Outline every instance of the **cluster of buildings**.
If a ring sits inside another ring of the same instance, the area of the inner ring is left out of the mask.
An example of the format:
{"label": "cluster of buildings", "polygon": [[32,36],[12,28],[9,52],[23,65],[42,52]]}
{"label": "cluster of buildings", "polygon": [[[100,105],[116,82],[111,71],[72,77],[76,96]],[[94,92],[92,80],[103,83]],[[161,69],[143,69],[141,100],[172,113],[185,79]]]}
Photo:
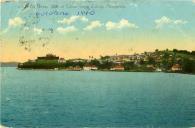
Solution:
{"label": "cluster of buildings", "polygon": [[[155,62],[156,63],[160,63],[158,64],[162,63],[162,61],[163,53],[157,52],[159,53],[155,52],[145,52],[145,53],[129,55],[120,55],[108,56],[108,61],[110,61],[116,64],[116,66],[110,69],[113,70],[124,70],[124,67],[121,65],[124,64],[126,62],[132,62],[138,67],[139,67],[143,64],[140,63],[146,63],[150,61],[150,58],[153,58]],[[155,71],[160,72],[164,70],[166,70],[159,66],[155,66],[154,64],[146,64],[145,66],[148,68],[154,69]],[[176,63],[177,64],[173,64],[170,70],[171,71],[175,72],[180,71],[182,71],[182,67],[181,65]],[[168,61],[171,61],[173,57],[174,56],[170,54],[169,56],[168,54]],[[177,58],[176,57],[177,61],[181,59],[182,58]]]}
{"label": "cluster of buildings", "polygon": [[[146,52],[141,54],[125,55],[119,55],[107,56],[103,58],[97,59],[101,65],[104,61],[112,62],[113,64],[113,66],[108,70],[115,71],[123,71],[125,70],[124,63],[128,62],[132,62],[135,66],[140,67],[144,65],[140,63],[146,63],[144,66],[147,68],[153,69],[155,71],[160,72],[164,70],[164,69],[159,66],[157,66],[153,64],[147,64],[147,61],[148,63],[150,57],[154,59],[155,61],[155,63],[161,63],[162,61],[162,54],[158,52],[159,53],[151,52]],[[93,65],[89,62],[93,59],[72,59],[66,60],[55,55],[51,54],[47,54],[46,56],[41,57],[37,57],[37,59],[35,60],[29,60],[29,62],[37,62],[48,61],[52,61],[57,63],[60,64],[66,63],[67,61],[75,63],[81,62],[85,64],[82,67],[77,65],[75,66],[70,66],[65,69],[68,70],[77,70],[75,71],[83,70],[87,71],[94,70],[98,70],[98,69],[97,65]],[[179,64],[175,64],[171,67],[170,71],[175,71],[173,72],[181,71],[182,69],[181,65]],[[173,55],[169,55],[170,59],[172,56]]]}

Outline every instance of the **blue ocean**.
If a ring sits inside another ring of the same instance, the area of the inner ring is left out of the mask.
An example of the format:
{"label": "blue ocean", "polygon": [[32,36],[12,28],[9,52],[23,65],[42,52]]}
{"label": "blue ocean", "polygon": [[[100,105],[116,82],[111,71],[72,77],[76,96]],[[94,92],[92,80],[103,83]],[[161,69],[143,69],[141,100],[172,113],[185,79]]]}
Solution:
{"label": "blue ocean", "polygon": [[154,73],[132,72],[125,72],[75,71],[58,71],[36,70],[18,70],[13,67],[5,67],[1,69],[1,125],[14,128],[56,128],[95,127],[102,128],[109,127],[113,128],[130,127],[161,127],[166,128],[195,127],[195,75],[167,73]]}

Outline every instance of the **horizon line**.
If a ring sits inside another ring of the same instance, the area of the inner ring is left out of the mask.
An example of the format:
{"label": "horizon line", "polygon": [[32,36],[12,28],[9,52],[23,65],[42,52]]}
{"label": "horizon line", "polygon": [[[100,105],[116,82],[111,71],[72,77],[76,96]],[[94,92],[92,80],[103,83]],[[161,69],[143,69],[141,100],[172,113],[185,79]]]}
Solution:
{"label": "horizon line", "polygon": [[[172,51],[176,48],[171,49],[167,49],[169,48],[162,50],[158,49],[152,50],[154,51],[149,51],[139,52],[137,53],[135,52],[132,54],[133,53],[129,54],[120,54],[116,53],[111,55],[112,54],[108,55],[109,54],[101,55],[101,53],[98,57],[100,58],[102,56],[113,56],[128,55],[132,55],[145,53],[146,52],[146,53],[151,52],[155,52],[156,50],[160,51],[164,51],[169,50],[167,51]],[[84,58],[81,57],[67,58],[67,60],[76,59],[90,59],[88,58],[93,57],[93,59],[97,59],[99,58],[92,56],[94,55],[90,55],[87,57],[82,57]],[[12,60],[10,61],[0,61],[0,63],[19,63],[27,61],[28,60],[20,61]],[[186,51],[191,53],[191,52],[195,51],[195,50],[187,50],[181,49],[177,49],[175,50],[182,51]],[[44,55],[51,54],[57,56],[60,58],[64,58],[66,57],[61,57],[53,53],[48,53]],[[27,59],[30,60],[32,59]],[[37,57],[39,57],[38,55]]]}

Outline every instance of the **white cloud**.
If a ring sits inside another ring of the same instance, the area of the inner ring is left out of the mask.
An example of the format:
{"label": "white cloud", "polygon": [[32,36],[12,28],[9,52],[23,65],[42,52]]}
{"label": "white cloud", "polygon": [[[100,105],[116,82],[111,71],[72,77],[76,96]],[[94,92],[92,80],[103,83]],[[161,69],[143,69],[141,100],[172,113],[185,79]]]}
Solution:
{"label": "white cloud", "polygon": [[159,19],[155,20],[156,27],[157,29],[161,28],[165,25],[171,24],[175,25],[186,24],[187,22],[188,21],[180,20],[181,19],[174,20],[169,18],[165,16],[164,16]]}
{"label": "white cloud", "polygon": [[26,31],[30,30],[30,28],[28,27],[24,27],[23,30]]}
{"label": "white cloud", "polygon": [[106,24],[106,29],[109,30],[113,29],[117,29],[117,23],[114,23],[110,21],[109,20]]}
{"label": "white cloud", "polygon": [[180,20],[176,20],[172,22],[177,25],[180,24],[186,24],[188,22],[186,21]]}
{"label": "white cloud", "polygon": [[77,21],[78,20],[84,22],[88,22],[88,19],[86,17],[82,16],[72,16],[69,18],[64,18],[63,20],[59,20],[56,22],[63,24],[68,24],[69,25]]}
{"label": "white cloud", "polygon": [[109,30],[117,29],[128,28],[138,28],[138,26],[132,23],[125,19],[121,19],[120,22],[116,23],[111,21],[108,21],[106,24],[106,29]]}
{"label": "white cloud", "polygon": [[172,20],[165,16],[164,16],[159,19],[155,20],[156,26],[156,28],[159,28],[166,24],[170,24],[172,21]]}
{"label": "white cloud", "polygon": [[57,30],[59,33],[66,33],[73,32],[77,31],[77,28],[73,26],[70,26],[65,28],[61,27],[58,27]]}
{"label": "white cloud", "polygon": [[93,29],[101,27],[103,24],[101,24],[101,22],[97,20],[96,21],[92,21],[89,25],[84,28],[84,30],[93,30]]}
{"label": "white cloud", "polygon": [[18,17],[16,17],[12,19],[9,19],[9,26],[10,26],[14,27],[19,26],[25,23],[25,22],[22,18]]}
{"label": "white cloud", "polygon": [[123,27],[134,28],[138,28],[138,26],[134,25],[136,24],[131,23],[127,20],[126,19],[122,19],[119,24],[119,28],[125,28]]}
{"label": "white cloud", "polygon": [[33,31],[37,33],[35,34],[40,34],[44,31],[42,29],[38,28],[34,28]]}

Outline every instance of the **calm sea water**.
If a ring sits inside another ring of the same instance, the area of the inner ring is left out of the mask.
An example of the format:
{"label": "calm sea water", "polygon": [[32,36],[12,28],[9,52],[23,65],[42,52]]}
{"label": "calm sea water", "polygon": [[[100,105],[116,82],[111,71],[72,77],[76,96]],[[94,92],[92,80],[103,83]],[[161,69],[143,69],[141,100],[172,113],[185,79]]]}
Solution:
{"label": "calm sea water", "polygon": [[195,126],[195,75],[176,74],[156,73],[140,73],[118,72],[79,72],[69,71],[19,70],[12,68],[1,68],[2,81],[1,88],[1,125],[17,128],[55,128],[78,127],[190,127]]}

